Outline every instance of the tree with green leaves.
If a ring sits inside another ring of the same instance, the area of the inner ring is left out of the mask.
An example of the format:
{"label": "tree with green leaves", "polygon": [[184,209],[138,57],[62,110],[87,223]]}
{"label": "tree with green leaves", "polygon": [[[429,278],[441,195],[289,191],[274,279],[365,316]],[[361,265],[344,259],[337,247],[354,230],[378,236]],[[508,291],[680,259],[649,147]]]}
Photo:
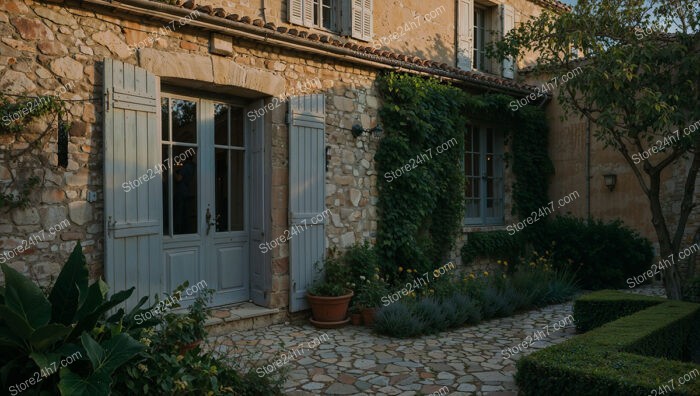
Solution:
{"label": "tree with green leaves", "polygon": [[[698,39],[700,4],[695,0],[580,0],[571,12],[558,14],[546,12],[523,23],[490,48],[492,56],[503,59],[507,57],[521,58],[533,53],[538,57],[533,71],[556,77],[582,67],[576,77],[559,86],[556,95],[566,114],[584,117],[595,125],[595,138],[618,152],[630,167],[650,205],[653,226],[657,235],[661,258],[678,257],[688,220],[696,205],[694,201],[697,175],[700,168],[700,128],[692,128],[700,118],[700,43]],[[684,190],[679,213],[673,220],[664,211],[661,201],[662,179],[673,176],[674,169],[683,171]],[[663,282],[669,299],[680,299],[682,283],[677,260],[662,271]]]}

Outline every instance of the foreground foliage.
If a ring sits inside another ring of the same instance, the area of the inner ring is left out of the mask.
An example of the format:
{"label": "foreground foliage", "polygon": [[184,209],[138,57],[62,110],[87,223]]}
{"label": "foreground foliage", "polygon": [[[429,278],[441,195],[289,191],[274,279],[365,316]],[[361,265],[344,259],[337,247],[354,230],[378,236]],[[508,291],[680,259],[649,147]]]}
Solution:
{"label": "foreground foliage", "polygon": [[[181,395],[279,395],[283,376],[258,377],[253,371],[244,371],[230,359],[212,352],[212,346],[204,344],[191,349],[192,342],[200,341],[207,335],[204,326],[209,291],[199,294],[186,314],[171,312],[143,321],[145,311],[154,311],[159,301],[145,307],[149,297],[144,297],[128,313],[120,306],[133,292],[134,288],[107,296],[108,287],[101,279],[89,285],[88,267],[79,242],[60,272],[55,283],[46,294],[26,277],[4,264],[0,265],[5,277],[5,284],[0,289],[0,365],[0,386],[12,395],[47,395],[96,396],[138,394]],[[179,287],[176,292],[185,289],[186,284]]]}
{"label": "foreground foliage", "polygon": [[4,389],[33,377],[41,370],[43,375],[46,367],[61,367],[57,363],[68,357],[81,356],[75,362],[61,369],[57,374],[49,375],[22,393],[29,395],[37,395],[47,392],[55,393],[58,388],[63,395],[109,395],[113,372],[144,348],[128,332],[123,323],[127,315],[122,309],[105,319],[105,314],[128,298],[134,289],[116,293],[107,299],[107,286],[101,279],[88,286],[88,269],[80,244],[77,244],[47,296],[30,280],[6,265],[1,266],[6,280],[4,288],[0,288],[0,354],[9,358],[0,365],[0,378]]}

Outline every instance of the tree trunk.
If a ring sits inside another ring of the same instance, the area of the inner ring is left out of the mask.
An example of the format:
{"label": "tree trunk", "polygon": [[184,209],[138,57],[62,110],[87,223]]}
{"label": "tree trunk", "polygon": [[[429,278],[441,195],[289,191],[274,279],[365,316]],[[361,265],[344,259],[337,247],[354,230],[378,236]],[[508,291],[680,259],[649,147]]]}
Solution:
{"label": "tree trunk", "polygon": [[649,200],[652,214],[652,223],[656,232],[659,245],[659,252],[662,264],[665,260],[670,261],[671,265],[665,265],[661,272],[663,282],[667,297],[672,300],[680,300],[682,296],[682,286],[679,268],[679,263],[675,263],[678,258],[679,245],[673,243],[664,217],[660,200],[660,173],[656,172],[649,172],[650,182],[649,191],[647,195]]}
{"label": "tree trunk", "polygon": [[667,260],[667,262],[672,262],[670,266],[664,266],[665,268],[661,271],[663,283],[666,293],[668,299],[675,300],[680,300],[682,297],[682,284],[680,274],[678,259],[678,250],[671,247],[670,242],[663,243],[661,240],[661,236],[657,233],[659,236],[661,263]]}

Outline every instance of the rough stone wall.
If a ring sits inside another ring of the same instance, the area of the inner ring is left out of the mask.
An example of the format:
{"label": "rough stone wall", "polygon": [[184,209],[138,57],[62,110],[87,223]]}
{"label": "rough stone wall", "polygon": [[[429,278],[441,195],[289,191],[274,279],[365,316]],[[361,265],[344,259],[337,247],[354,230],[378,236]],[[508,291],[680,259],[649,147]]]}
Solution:
{"label": "rough stone wall", "polygon": [[[69,161],[67,169],[57,168],[56,131],[41,146],[12,162],[6,162],[10,155],[26,147],[29,135],[0,137],[0,182],[7,182],[10,172],[18,178],[32,173],[43,178],[42,188],[33,195],[31,208],[0,216],[0,250],[12,249],[33,233],[49,227],[67,218],[71,221],[70,226],[8,263],[22,272],[34,272],[43,281],[56,274],[77,241],[81,240],[93,277],[101,276],[103,259],[102,134],[101,102],[83,100],[102,97],[101,62],[106,56],[143,67],[171,81],[181,78],[197,80],[218,91],[235,94],[237,81],[269,96],[291,92],[298,84],[319,78],[323,87],[317,91],[326,94],[328,163],[326,204],[333,214],[326,227],[327,245],[343,248],[373,237],[376,229],[376,176],[373,159],[378,140],[365,134],[356,140],[349,130],[357,121],[367,128],[376,125],[379,102],[375,86],[376,70],[232,38],[233,50],[229,56],[211,55],[209,34],[185,25],[170,31],[148,44],[148,37],[164,25],[157,22],[144,22],[87,10],[74,6],[41,3],[30,0],[3,0],[0,4],[0,88],[2,92],[33,96],[53,93],[62,86],[72,85],[61,97],[69,101],[70,122]],[[268,114],[266,129],[272,133],[272,237],[280,236],[288,226],[288,134],[284,106]],[[454,13],[454,4],[448,4],[445,24],[438,20],[415,36],[407,35],[406,47],[395,47],[400,51],[454,62]],[[392,15],[394,5],[400,5],[406,11],[386,19],[375,15],[375,37],[391,33],[409,14],[429,12],[436,7],[416,1],[375,3],[376,13]],[[288,244],[273,250],[273,307],[286,307],[289,293]],[[213,0],[212,4],[256,16],[256,2],[242,0],[238,3],[218,4]],[[510,201],[511,171],[506,169],[506,224],[510,224]],[[286,3],[280,1],[280,9],[268,2],[270,16],[286,19]],[[440,37],[446,52],[426,52],[428,48],[435,48],[435,40],[425,37]],[[88,190],[97,193],[97,202],[87,202]],[[237,80],[230,76],[240,72],[244,68],[245,78]],[[27,132],[44,130],[40,122]],[[145,47],[134,54],[130,49],[139,45]],[[521,0],[523,7],[533,8],[531,3]],[[40,166],[40,158],[51,166]]]}
{"label": "rough stone wall", "polygon": [[[595,138],[595,125],[591,126],[590,182],[590,215],[595,218],[609,221],[619,219],[651,241],[658,252],[657,236],[652,223],[650,206],[631,168],[618,152],[611,148],[607,148]],[[549,152],[556,170],[549,191],[550,198],[558,199],[575,190],[579,191],[581,197],[566,206],[560,213],[583,217],[587,217],[586,172],[586,142],[588,131],[588,124],[587,120],[572,116],[562,121],[563,110],[555,100],[546,106],[547,117],[550,127],[550,143]],[[684,186],[684,182],[689,164],[685,163],[680,166],[669,167],[662,174],[662,190],[661,201],[670,231],[674,232],[678,219]],[[693,237],[700,224],[700,216],[695,212],[690,217],[685,230],[682,248],[694,245]],[[617,174],[617,184],[612,192],[604,185],[604,174]],[[700,199],[700,184],[696,184],[696,201]],[[542,80],[531,80],[532,84],[540,84]],[[700,274],[700,265],[696,264],[696,274]]]}
{"label": "rough stone wall", "polygon": [[[99,104],[88,101],[69,102],[67,107],[72,123],[70,134],[68,166],[65,170],[57,167],[56,130],[42,140],[43,144],[31,149],[19,158],[13,158],[28,146],[46,127],[48,122],[57,123],[50,119],[37,122],[17,136],[0,135],[0,186],[4,187],[13,176],[23,182],[31,175],[40,177],[42,187],[31,196],[31,205],[26,209],[0,214],[0,248],[4,251],[18,248],[33,235],[44,230],[33,239],[41,241],[17,257],[7,260],[7,264],[22,272],[34,274],[40,280],[44,281],[57,273],[77,241],[81,241],[93,275],[97,274],[102,248],[101,202],[87,203],[87,191],[101,190],[102,171],[99,165],[101,160],[101,133],[98,118]],[[54,6],[50,7],[35,3],[8,0],[0,3],[0,90],[7,94],[35,96],[51,94],[65,86],[62,98],[69,100],[79,100],[94,97],[96,78],[93,59],[97,56],[90,44],[96,44],[80,26],[80,17]],[[68,218],[71,225],[52,236],[48,229]]]}
{"label": "rough stone wall", "polygon": [[[226,89],[226,78],[242,66],[246,71],[246,84],[259,84],[260,92],[293,93],[297,84],[319,78],[322,89],[303,93],[323,92],[326,96],[327,119],[326,141],[330,148],[327,178],[327,206],[333,214],[326,228],[327,245],[342,248],[372,237],[376,224],[376,177],[373,160],[377,142],[365,135],[355,140],[350,131],[353,124],[360,123],[366,128],[376,125],[379,102],[374,85],[376,74],[371,70],[234,39],[234,55],[226,57],[209,54],[209,35],[184,27],[159,37],[153,45],[139,51],[139,55],[130,53],[129,46],[136,46],[161,25],[146,25],[69,7],[11,0],[0,4],[0,27],[3,37],[0,47],[0,88],[4,92],[32,96],[52,93],[61,86],[71,83],[74,88],[60,97],[75,100],[101,96],[101,61],[106,56],[144,67],[158,75],[170,78],[187,77],[207,82],[216,82],[218,88]],[[0,169],[3,182],[9,179],[7,171],[19,176],[30,173],[43,176],[42,186],[33,197],[30,208],[0,217],[0,249],[9,251],[32,233],[54,225],[67,217],[71,222],[70,227],[8,263],[22,272],[35,271],[42,280],[56,274],[78,239],[83,245],[93,278],[101,275],[103,258],[102,137],[101,102],[70,102],[69,109],[73,125],[70,134],[68,169],[57,168],[56,131],[43,145]],[[284,115],[286,106],[269,113],[266,129],[272,133],[272,195],[273,237],[281,235],[288,226],[288,131]],[[287,306],[289,284],[288,245],[273,250],[273,307]],[[16,139],[10,136],[2,136],[2,160],[26,147],[27,134]],[[98,202],[87,203],[87,190],[98,192]],[[44,159],[53,166],[44,169],[37,158]],[[37,131],[43,126],[39,123],[30,130]]]}

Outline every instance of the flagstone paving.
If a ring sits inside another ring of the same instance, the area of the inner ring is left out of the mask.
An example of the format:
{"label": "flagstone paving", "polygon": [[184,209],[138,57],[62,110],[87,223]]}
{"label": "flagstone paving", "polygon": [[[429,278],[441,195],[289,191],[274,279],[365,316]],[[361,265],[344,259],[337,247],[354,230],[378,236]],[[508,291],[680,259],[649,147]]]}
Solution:
{"label": "flagstone paving", "polygon": [[[572,303],[565,303],[527,312],[506,318],[491,320],[472,326],[414,339],[395,339],[377,335],[365,327],[349,326],[340,329],[320,330],[308,325],[296,325],[284,324],[217,337],[215,341],[220,351],[235,356],[243,355],[244,364],[262,374],[265,366],[272,370],[277,358],[289,377],[284,386],[286,394],[295,395],[317,394],[340,395],[374,394],[383,395],[480,395],[517,395],[517,388],[514,381],[515,361],[536,350],[562,342],[575,334],[574,326],[569,319],[566,326],[554,331],[553,324],[563,320],[572,313]],[[508,359],[501,354],[502,350],[515,347],[540,330],[545,334],[542,340],[536,341]],[[645,287],[633,292],[660,295],[659,288]],[[251,360],[252,350],[256,353],[255,359]],[[314,339],[321,340],[314,348]]]}

